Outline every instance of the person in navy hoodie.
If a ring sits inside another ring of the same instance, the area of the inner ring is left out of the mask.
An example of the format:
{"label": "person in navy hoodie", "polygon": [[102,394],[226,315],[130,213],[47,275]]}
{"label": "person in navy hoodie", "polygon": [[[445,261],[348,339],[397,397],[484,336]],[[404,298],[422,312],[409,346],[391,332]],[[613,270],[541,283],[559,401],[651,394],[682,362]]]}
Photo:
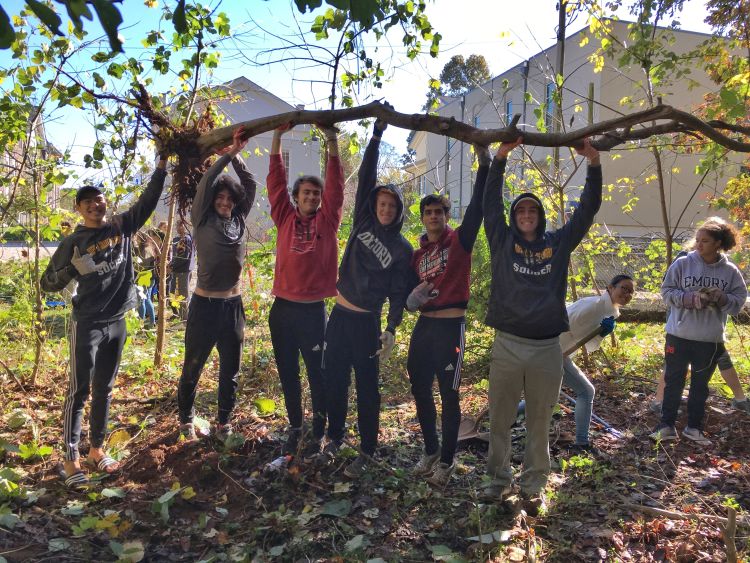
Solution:
{"label": "person in navy hoodie", "polygon": [[294,181],[290,198],[287,186],[287,174],[281,154],[281,136],[289,127],[285,126],[275,130],[272,142],[267,183],[272,218],[277,228],[276,262],[272,293],[275,297],[269,316],[269,324],[276,363],[282,387],[290,428],[284,448],[284,454],[296,454],[303,431],[303,417],[299,362],[300,353],[305,363],[312,404],[312,436],[305,447],[304,456],[309,457],[319,452],[326,425],[325,394],[321,370],[321,365],[326,316],[324,298],[337,296],[336,281],[338,250],[338,229],[341,222],[344,197],[344,174],[339,154],[336,128],[323,128],[327,141],[328,154],[325,183],[318,176],[302,175]]}
{"label": "person in navy hoodie", "polygon": [[[461,416],[459,398],[459,389],[464,350],[465,314],[469,299],[471,255],[482,220],[482,204],[484,189],[491,158],[487,147],[474,146],[479,162],[473,194],[465,212],[462,224],[455,230],[447,225],[450,209],[450,200],[444,195],[427,195],[420,202],[420,216],[426,231],[420,238],[420,246],[413,255],[412,267],[420,283],[412,291],[407,299],[407,311],[419,309],[420,315],[411,337],[407,366],[418,416],[425,443],[424,453],[412,472],[416,476],[426,476],[429,483],[442,488],[447,484],[455,468],[454,458]],[[438,380],[442,409],[442,448],[439,443],[436,428],[436,412],[432,389],[435,376]]]}
{"label": "person in navy hoodie", "polygon": [[[334,456],[344,439],[351,371],[354,367],[357,398],[358,428],[361,439],[361,454],[343,471],[351,478],[359,477],[365,472],[376,450],[379,427],[380,396],[379,387],[379,361],[388,359],[395,343],[395,333],[402,320],[404,307],[410,288],[412,247],[400,233],[404,219],[404,205],[400,191],[392,184],[378,185],[376,179],[380,140],[387,123],[377,120],[360,168],[352,228],[339,269],[338,295],[327,325],[324,345],[323,364],[328,422],[328,442],[323,453]],[[389,301],[386,329],[381,332],[381,312],[386,297]]]}
{"label": "person in navy hoodie", "polygon": [[112,391],[126,337],[125,314],[138,303],[135,287],[132,256],[133,238],[154,211],[162,192],[166,176],[166,155],[161,155],[156,169],[144,192],[128,210],[110,218],[106,215],[108,202],[100,187],[88,185],[82,187],[76,192],[75,207],[84,222],[63,240],[53,255],[40,281],[42,291],[59,292],[74,279],[78,281],[76,293],[72,299],[73,307],[69,338],[70,352],[70,378],[63,408],[64,467],[65,483],[71,489],[87,488],[90,480],[81,469],[79,447],[84,404],[91,393],[89,432],[90,446],[87,463],[110,475],[119,470],[119,463],[107,454],[104,447]]}

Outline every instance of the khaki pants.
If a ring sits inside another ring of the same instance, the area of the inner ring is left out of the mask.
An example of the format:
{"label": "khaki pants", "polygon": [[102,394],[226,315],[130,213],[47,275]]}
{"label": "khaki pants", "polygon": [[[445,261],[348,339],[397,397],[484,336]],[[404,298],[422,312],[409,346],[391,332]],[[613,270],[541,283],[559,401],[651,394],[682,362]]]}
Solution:
{"label": "khaki pants", "polygon": [[497,331],[493,346],[489,380],[490,442],[488,462],[488,472],[494,479],[496,484],[503,486],[511,484],[513,476],[510,463],[512,450],[511,437],[511,426],[516,418],[518,403],[523,392],[526,402],[526,420],[527,432],[524,459],[524,470],[520,477],[520,488],[525,494],[533,495],[543,490],[550,472],[550,464],[548,434],[552,413],[560,392],[562,373],[562,354],[558,338],[539,340],[528,339]]}

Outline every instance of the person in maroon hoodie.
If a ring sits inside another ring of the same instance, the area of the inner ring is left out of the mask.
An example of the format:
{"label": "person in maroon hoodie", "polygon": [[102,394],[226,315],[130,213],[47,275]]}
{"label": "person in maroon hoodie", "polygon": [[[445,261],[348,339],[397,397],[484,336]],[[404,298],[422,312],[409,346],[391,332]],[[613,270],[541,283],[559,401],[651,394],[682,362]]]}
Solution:
{"label": "person in maroon hoodie", "polygon": [[[482,206],[484,187],[491,160],[488,149],[481,146],[475,146],[479,164],[474,190],[461,225],[455,230],[447,225],[451,203],[446,196],[431,194],[420,200],[420,217],[426,231],[420,238],[420,247],[413,253],[412,266],[420,282],[408,296],[406,310],[420,310],[420,315],[411,337],[407,366],[420,424],[425,442],[425,451],[412,472],[418,476],[427,476],[431,484],[442,487],[448,483],[455,467],[454,458],[461,416],[458,392],[464,351],[465,315],[469,299],[471,255],[482,220]],[[442,406],[442,449],[439,443],[436,428],[436,411],[432,390],[434,377],[437,376]]]}
{"label": "person in maroon hoodie", "polygon": [[290,429],[284,448],[285,455],[297,452],[303,432],[303,420],[299,360],[300,352],[305,363],[312,402],[312,439],[307,442],[304,453],[308,457],[319,452],[326,421],[325,395],[321,370],[322,352],[326,321],[324,298],[336,296],[338,231],[342,218],[344,179],[342,163],[339,157],[336,128],[322,128],[326,136],[328,151],[325,184],[318,176],[306,175],[296,178],[291,191],[291,200],[287,187],[287,174],[281,154],[281,135],[290,128],[286,125],[275,130],[272,142],[267,186],[272,218],[278,230],[274,281],[272,292],[275,298],[268,318],[275,358],[285,400]]}

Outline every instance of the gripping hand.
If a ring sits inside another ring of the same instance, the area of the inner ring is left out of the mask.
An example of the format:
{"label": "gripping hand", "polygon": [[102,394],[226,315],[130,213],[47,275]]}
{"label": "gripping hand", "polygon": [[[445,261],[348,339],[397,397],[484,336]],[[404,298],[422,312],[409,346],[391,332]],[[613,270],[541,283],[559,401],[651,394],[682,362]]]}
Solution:
{"label": "gripping hand", "polygon": [[98,264],[95,263],[92,256],[88,253],[83,256],[82,257],[77,247],[75,247],[73,253],[73,257],[71,258],[71,262],[81,276],[101,271],[105,266],[105,262]]}
{"label": "gripping hand", "polygon": [[437,291],[433,290],[433,284],[423,281],[413,289],[407,298],[406,303],[406,309],[410,311],[414,311],[432,299],[437,296]]}
{"label": "gripping hand", "polygon": [[616,322],[613,315],[602,320],[600,324],[601,327],[600,336],[605,337],[613,332],[616,326]]}
{"label": "gripping hand", "polygon": [[395,335],[387,330],[383,331],[380,337],[381,344],[381,348],[377,351],[375,355],[378,356],[381,361],[387,361],[389,358],[395,345]]}

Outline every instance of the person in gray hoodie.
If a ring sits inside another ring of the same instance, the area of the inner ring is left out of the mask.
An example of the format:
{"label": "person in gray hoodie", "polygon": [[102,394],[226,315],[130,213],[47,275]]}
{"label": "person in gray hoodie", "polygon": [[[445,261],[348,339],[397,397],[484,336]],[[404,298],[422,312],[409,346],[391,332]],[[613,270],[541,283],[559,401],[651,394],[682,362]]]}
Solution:
{"label": "person in gray hoodie", "polygon": [[548,231],[542,202],[532,193],[523,193],[513,201],[507,221],[502,195],[503,175],[509,152],[521,142],[520,137],[516,143],[502,143],[491,165],[484,194],[484,224],[490,250],[492,271],[491,294],[485,323],[496,329],[489,379],[490,437],[488,473],[494,478],[484,495],[499,502],[509,492],[512,480],[511,459],[511,426],[516,416],[518,402],[523,392],[526,399],[526,417],[527,433],[523,472],[520,478],[520,487],[528,513],[537,512],[544,504],[544,490],[550,470],[548,434],[553,408],[557,403],[562,377],[563,358],[559,342],[560,334],[569,330],[565,302],[568,269],[572,253],[588,231],[601,204],[602,175],[598,151],[585,139],[579,153],[588,159],[586,183],[577,208],[568,222],[559,229]]}
{"label": "person in gray hoodie", "polygon": [[665,387],[661,413],[661,422],[651,436],[655,441],[677,440],[675,424],[686,378],[687,368],[691,366],[691,382],[687,405],[688,422],[682,436],[706,447],[712,443],[703,433],[703,422],[709,382],[719,359],[725,351],[724,341],[727,316],[739,313],[747,299],[747,287],[739,270],[722,251],[728,251],[737,245],[739,235],[735,227],[718,217],[710,217],[696,231],[694,250],[673,262],[666,274],[661,290],[662,296],[670,311],[666,327],[665,362]]}

